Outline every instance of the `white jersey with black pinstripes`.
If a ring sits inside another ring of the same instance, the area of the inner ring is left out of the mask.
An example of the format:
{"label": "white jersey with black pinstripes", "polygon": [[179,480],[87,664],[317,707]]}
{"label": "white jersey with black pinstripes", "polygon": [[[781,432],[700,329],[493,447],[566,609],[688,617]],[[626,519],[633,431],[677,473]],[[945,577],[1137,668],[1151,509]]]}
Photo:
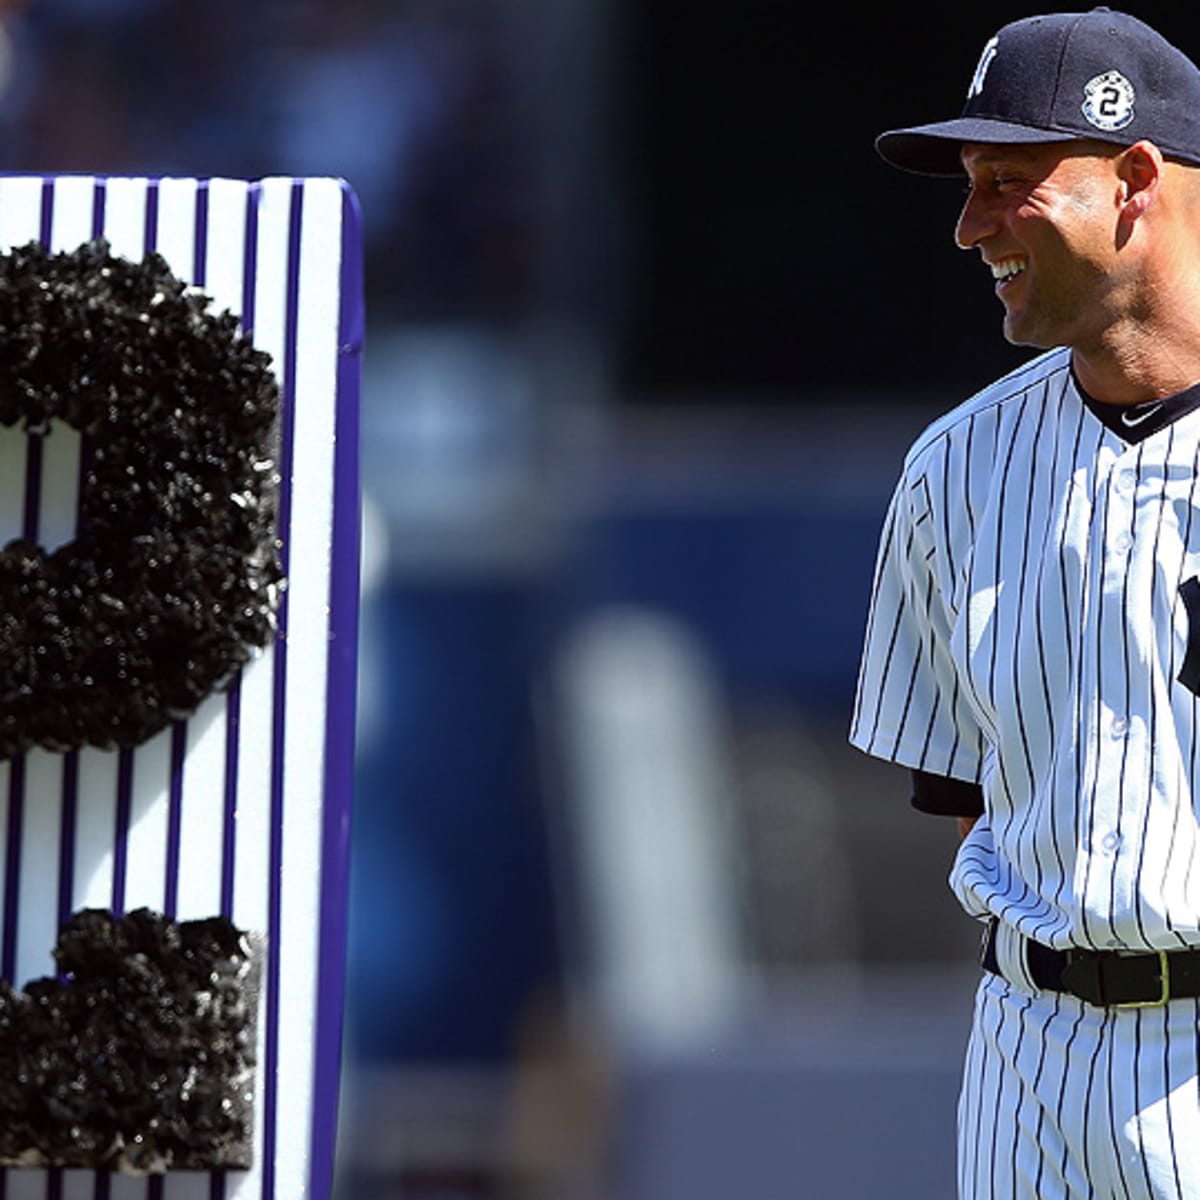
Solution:
{"label": "white jersey with black pinstripes", "polygon": [[1200,679],[1200,410],[1193,409],[1138,441],[1123,439],[1090,411],[1073,378],[1066,350],[1041,355],[930,426],[910,450],[890,507],[881,543],[850,741],[867,752],[913,768],[982,784],[986,813],[960,848],[951,877],[952,888],[969,914],[996,916],[1045,945],[1140,949],[1200,945],[1200,756],[1196,692]]}

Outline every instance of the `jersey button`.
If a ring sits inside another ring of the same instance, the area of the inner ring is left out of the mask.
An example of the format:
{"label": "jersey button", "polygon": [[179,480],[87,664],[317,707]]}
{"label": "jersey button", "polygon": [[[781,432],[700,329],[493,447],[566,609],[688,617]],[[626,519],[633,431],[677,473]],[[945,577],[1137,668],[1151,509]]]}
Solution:
{"label": "jersey button", "polygon": [[1115,832],[1110,832],[1105,835],[1101,841],[1101,847],[1104,853],[1110,855],[1114,853],[1120,844],[1120,836]]}
{"label": "jersey button", "polygon": [[1123,738],[1128,734],[1129,728],[1129,723],[1127,719],[1121,717],[1117,717],[1112,721],[1110,729],[1112,737],[1118,739]]}
{"label": "jersey button", "polygon": [[1125,469],[1120,472],[1117,477],[1117,486],[1120,491],[1125,492],[1129,492],[1133,490],[1136,484],[1137,476],[1135,471],[1131,469]]}
{"label": "jersey button", "polygon": [[1113,548],[1119,553],[1123,553],[1129,550],[1132,544],[1132,535],[1127,531],[1122,531],[1113,540]]}

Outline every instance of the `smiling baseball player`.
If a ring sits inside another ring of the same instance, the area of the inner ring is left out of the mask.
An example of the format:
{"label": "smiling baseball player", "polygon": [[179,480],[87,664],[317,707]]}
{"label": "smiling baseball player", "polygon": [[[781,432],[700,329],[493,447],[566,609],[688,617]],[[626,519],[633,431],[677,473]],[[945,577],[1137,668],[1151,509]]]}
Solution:
{"label": "smiling baseball player", "polygon": [[880,154],[903,170],[966,177],[969,187],[955,234],[959,246],[976,252],[1002,306],[1006,339],[1046,351],[931,425],[908,452],[882,535],[851,738],[860,749],[911,768],[916,807],[958,817],[964,834],[950,882],[965,910],[985,924],[983,967],[959,1108],[959,1187],[961,1198],[1200,1198],[1200,92],[1200,70],[1148,26],[1122,13],[1101,9],[1031,18],[1006,26],[983,48],[961,118],[882,134]]}

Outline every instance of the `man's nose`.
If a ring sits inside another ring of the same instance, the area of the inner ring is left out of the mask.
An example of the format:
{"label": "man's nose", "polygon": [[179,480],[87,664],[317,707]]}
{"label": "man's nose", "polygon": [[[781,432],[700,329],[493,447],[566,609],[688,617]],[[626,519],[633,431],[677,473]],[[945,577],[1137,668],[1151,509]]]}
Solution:
{"label": "man's nose", "polygon": [[954,237],[957,245],[963,249],[970,249],[976,246],[990,233],[995,231],[995,221],[988,207],[978,192],[973,187],[968,193],[961,210],[955,229]]}

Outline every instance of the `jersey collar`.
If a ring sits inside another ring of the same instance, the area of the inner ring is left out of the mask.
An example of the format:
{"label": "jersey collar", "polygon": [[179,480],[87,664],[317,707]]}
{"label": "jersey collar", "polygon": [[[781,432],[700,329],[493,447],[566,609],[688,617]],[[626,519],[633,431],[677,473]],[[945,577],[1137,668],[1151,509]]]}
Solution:
{"label": "jersey collar", "polygon": [[1165,399],[1148,401],[1129,406],[1099,402],[1085,392],[1072,369],[1073,382],[1086,407],[1108,428],[1130,444],[1138,443],[1200,406],[1200,382]]}

